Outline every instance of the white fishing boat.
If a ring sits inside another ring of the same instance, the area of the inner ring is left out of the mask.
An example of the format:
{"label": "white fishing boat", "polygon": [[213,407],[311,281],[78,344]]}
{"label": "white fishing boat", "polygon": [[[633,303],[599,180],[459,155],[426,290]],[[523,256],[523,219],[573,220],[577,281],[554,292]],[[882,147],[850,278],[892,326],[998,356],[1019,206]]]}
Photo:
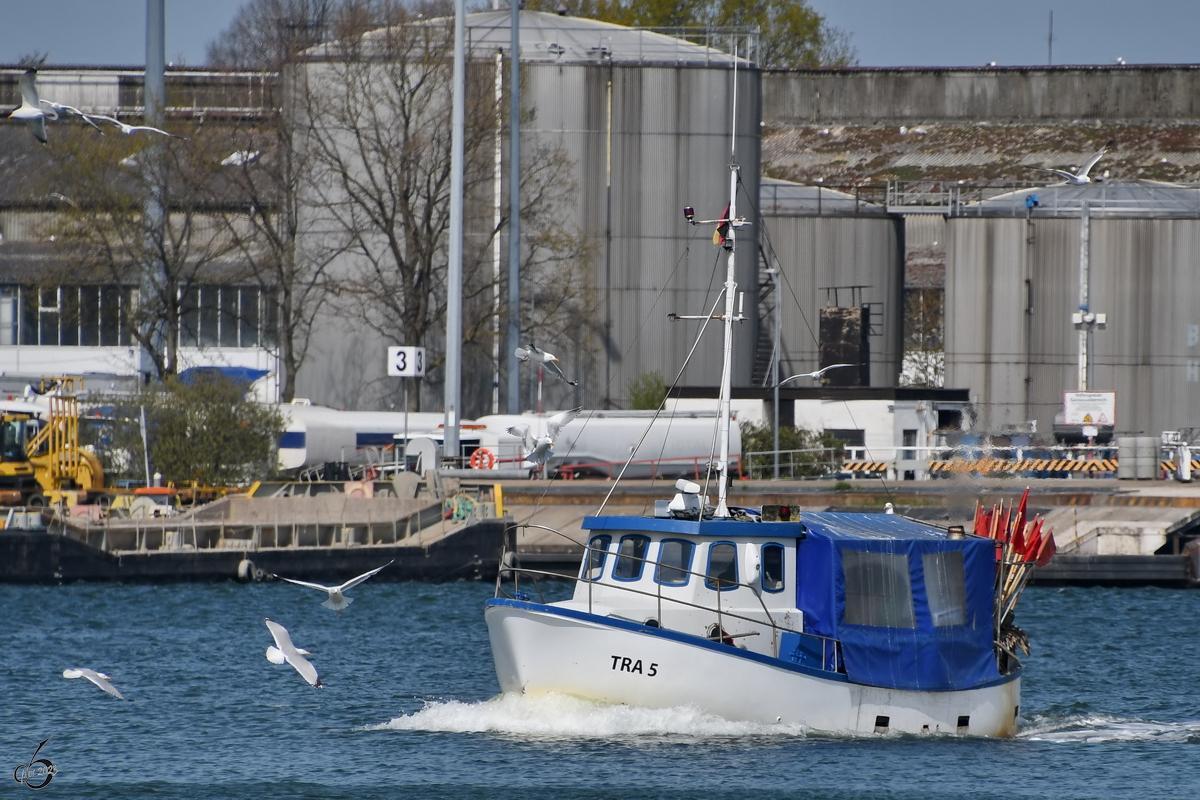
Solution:
{"label": "white fishing boat", "polygon": [[889,513],[800,513],[792,507],[737,508],[727,505],[732,341],[735,314],[734,243],[738,230],[736,165],[731,169],[729,207],[717,220],[719,242],[729,251],[723,313],[697,317],[723,320],[725,331],[716,464],[717,503],[711,506],[698,484],[680,479],[674,499],[657,501],[653,517],[591,515],[583,523],[590,536],[572,598],[548,603],[530,593],[537,585],[537,570],[507,569],[485,611],[498,680],[503,692],[530,694],[559,693],[598,701],[658,708],[688,706],[733,720],[796,724],[815,731],[856,734],[927,733],[1010,736],[1018,729],[1022,670],[1015,651],[1025,645],[1023,634],[1011,624],[1012,610],[1036,562],[1053,553],[1053,537],[1025,519],[1025,508],[977,512],[975,532],[939,528]]}

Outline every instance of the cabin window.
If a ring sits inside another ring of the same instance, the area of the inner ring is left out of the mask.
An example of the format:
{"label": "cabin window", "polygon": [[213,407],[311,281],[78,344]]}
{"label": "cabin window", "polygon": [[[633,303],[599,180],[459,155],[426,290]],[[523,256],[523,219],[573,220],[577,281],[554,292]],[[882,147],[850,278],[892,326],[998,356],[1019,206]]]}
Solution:
{"label": "cabin window", "polygon": [[608,548],[611,542],[611,535],[598,535],[591,538],[588,547],[588,554],[583,580],[596,581],[601,577],[603,570]]}
{"label": "cabin window", "polygon": [[845,581],[845,623],[855,625],[901,628],[916,628],[907,557],[903,554],[896,554],[851,550],[842,551],[842,557]]}
{"label": "cabin window", "polygon": [[781,592],[784,587],[784,546],[774,543],[769,543],[762,546],[762,587],[765,592]]}
{"label": "cabin window", "polygon": [[958,626],[966,623],[966,601],[964,564],[962,551],[955,550],[945,552],[925,553],[922,557],[926,591],[930,613],[934,626]]}
{"label": "cabin window", "polygon": [[736,551],[736,546],[731,543],[715,543],[710,546],[708,564],[705,579],[706,587],[723,591],[735,589],[738,581]]}
{"label": "cabin window", "polygon": [[638,535],[622,536],[619,546],[615,565],[613,569],[613,578],[617,580],[635,581],[641,577],[648,547],[649,541],[648,537]]}
{"label": "cabin window", "polygon": [[664,539],[660,547],[658,565],[656,569],[656,580],[659,584],[673,586],[682,586],[688,583],[694,550],[694,546],[692,542],[674,539]]}

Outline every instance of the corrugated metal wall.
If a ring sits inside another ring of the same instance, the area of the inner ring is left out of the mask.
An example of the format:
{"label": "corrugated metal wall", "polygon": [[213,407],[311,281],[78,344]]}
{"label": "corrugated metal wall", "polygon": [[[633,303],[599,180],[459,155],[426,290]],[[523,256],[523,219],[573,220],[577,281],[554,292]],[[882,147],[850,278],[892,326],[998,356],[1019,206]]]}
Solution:
{"label": "corrugated metal wall", "polygon": [[[670,382],[680,369],[699,329],[700,322],[669,322],[668,313],[703,314],[711,308],[725,278],[725,258],[711,242],[713,226],[688,226],[682,208],[693,205],[699,218],[718,218],[728,198],[731,97],[731,73],[728,68],[679,65],[608,66],[584,64],[556,65],[531,64],[527,68],[526,102],[535,109],[535,119],[524,127],[523,136],[557,139],[574,162],[579,198],[576,208],[564,209],[565,220],[581,226],[594,248],[589,270],[598,293],[600,340],[607,330],[609,343],[598,342],[598,358],[581,367],[584,406],[624,405],[629,382],[656,369]],[[738,107],[738,157],[744,189],[740,194],[738,214],[752,217],[758,194],[760,91],[758,71],[739,72]],[[745,293],[746,322],[736,327],[734,385],[749,385],[753,366],[757,313],[757,229],[747,225],[738,231],[738,291]],[[720,335],[714,322],[680,381],[685,385],[714,385],[720,380]],[[608,83],[612,80],[611,125],[611,207],[608,195]],[[555,385],[551,397],[569,390]]]}
{"label": "corrugated metal wall", "polygon": [[[980,416],[977,426],[988,430],[1036,418],[1039,432],[1047,434],[1062,403],[1062,392],[1078,388],[1078,335],[1069,318],[1079,301],[1079,220],[969,219],[956,218],[948,222],[946,321],[947,385],[969,387]],[[1117,430],[1151,434],[1200,424],[1200,250],[1200,220],[1110,219],[1092,216],[1090,230],[1090,310],[1107,314],[1107,329],[1093,333],[1090,389],[1117,391]]]}
{"label": "corrugated metal wall", "polygon": [[[830,303],[821,287],[863,285],[862,302],[879,303],[883,312],[876,324],[877,335],[870,336],[872,386],[896,386],[902,352],[903,222],[889,217],[803,217],[771,216],[766,217],[766,233],[786,278],[781,289],[782,377],[818,368],[817,330],[819,309]],[[850,293],[840,292],[844,306]]]}

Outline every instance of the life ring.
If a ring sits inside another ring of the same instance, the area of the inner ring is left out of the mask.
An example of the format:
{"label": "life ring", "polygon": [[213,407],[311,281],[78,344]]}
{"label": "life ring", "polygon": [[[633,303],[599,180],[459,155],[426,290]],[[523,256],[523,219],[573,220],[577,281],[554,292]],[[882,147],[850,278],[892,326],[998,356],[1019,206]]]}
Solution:
{"label": "life ring", "polygon": [[477,448],[471,455],[469,460],[470,466],[474,469],[493,469],[495,464],[495,456],[491,451],[485,448]]}

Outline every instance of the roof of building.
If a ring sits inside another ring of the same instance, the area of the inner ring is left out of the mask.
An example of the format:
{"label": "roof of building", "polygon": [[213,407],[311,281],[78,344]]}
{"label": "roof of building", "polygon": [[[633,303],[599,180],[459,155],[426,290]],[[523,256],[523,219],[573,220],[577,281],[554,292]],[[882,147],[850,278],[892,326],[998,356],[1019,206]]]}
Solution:
{"label": "roof of building", "polygon": [[[629,27],[591,19],[533,11],[520,11],[520,44],[522,61],[564,64],[632,64],[729,65],[734,59],[729,51],[730,31],[705,31],[701,29],[681,29],[668,33]],[[492,58],[497,51],[508,51],[511,46],[511,12],[506,9],[468,14],[465,21],[468,52],[475,58]],[[326,57],[336,54],[334,42],[316,46],[308,51],[309,56]],[[387,28],[364,34],[363,43],[382,39]],[[424,24],[449,24],[448,18],[435,18]],[[737,58],[738,64],[749,65],[747,59]],[[742,39],[752,34],[740,32]]]}
{"label": "roof of building", "polygon": [[780,216],[844,215],[887,215],[887,207],[876,201],[880,198],[877,192],[844,191],[819,184],[811,185],[764,177],[760,183],[760,209],[765,215]]}
{"label": "roof of building", "polygon": [[1036,217],[1057,216],[1078,217],[1084,204],[1088,205],[1089,213],[1122,216],[1179,217],[1200,218],[1200,187],[1145,180],[1105,180],[1082,185],[1060,183],[1042,187],[1027,188],[998,195],[975,203],[962,206],[959,213],[963,216],[1024,216],[1031,214]]}

